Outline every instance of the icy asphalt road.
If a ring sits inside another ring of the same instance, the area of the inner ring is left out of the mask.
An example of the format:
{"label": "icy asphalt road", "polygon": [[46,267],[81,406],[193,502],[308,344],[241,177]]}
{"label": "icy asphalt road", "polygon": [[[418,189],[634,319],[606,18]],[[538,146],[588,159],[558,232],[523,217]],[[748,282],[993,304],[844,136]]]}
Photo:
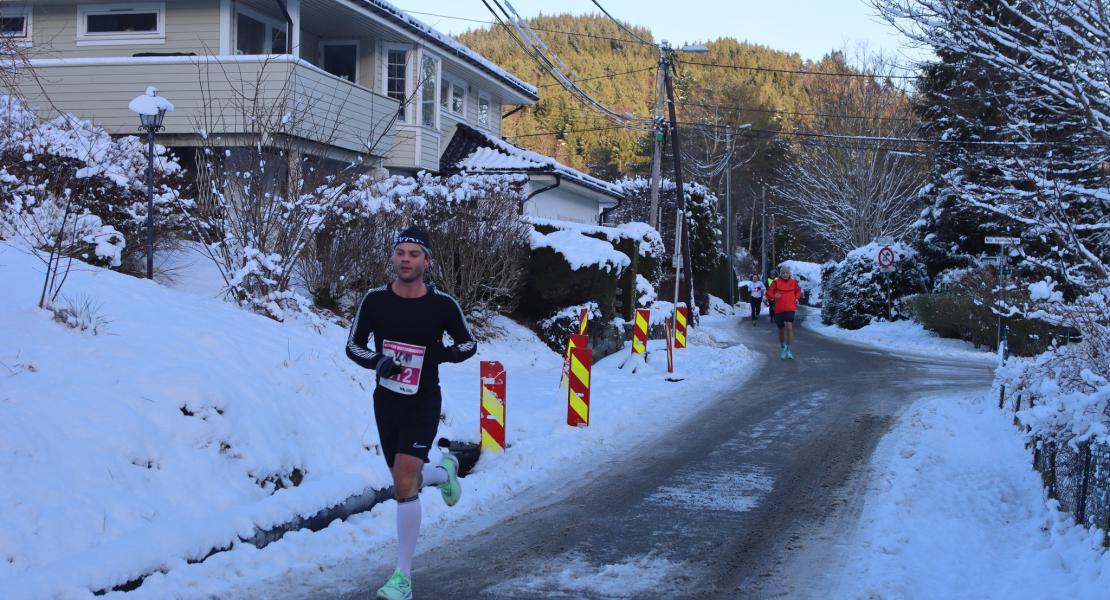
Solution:
{"label": "icy asphalt road", "polygon": [[[644,598],[824,598],[841,565],[838,545],[854,524],[862,507],[867,463],[877,443],[903,408],[917,397],[958,389],[989,388],[991,365],[964,361],[890,355],[856,345],[843,344],[800,327],[794,362],[777,359],[777,337],[765,319],[756,327],[738,322],[744,344],[768,357],[755,377],[659,439],[620,460],[596,469],[573,490],[552,491],[551,498],[492,527],[419,554],[414,578],[416,597],[425,599]],[[382,582],[392,569],[383,566],[372,581]],[[348,598],[372,598],[373,587]]]}

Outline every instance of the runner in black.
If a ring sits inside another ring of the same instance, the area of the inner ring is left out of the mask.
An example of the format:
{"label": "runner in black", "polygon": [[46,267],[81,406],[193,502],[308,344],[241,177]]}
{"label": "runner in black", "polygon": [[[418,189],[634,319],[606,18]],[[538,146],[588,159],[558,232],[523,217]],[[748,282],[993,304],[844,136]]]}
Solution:
{"label": "runner in black", "polygon": [[[423,485],[438,485],[447,505],[453,506],[462,494],[457,475],[458,461],[448,453],[437,467],[428,465],[428,453],[436,434],[441,408],[438,367],[441,362],[462,362],[475,354],[477,346],[456,300],[424,282],[424,274],[431,264],[432,254],[427,234],[418,228],[408,228],[397,237],[392,258],[396,278],[391,284],[368,291],[356,313],[346,347],[348,357],[361,366],[376,371],[377,383],[374,393],[375,417],[385,461],[392,471],[397,509],[398,560],[395,572],[377,593],[376,598],[386,600],[408,600],[412,599],[411,568],[421,517],[419,491]],[[444,332],[452,338],[452,345],[443,345]]]}

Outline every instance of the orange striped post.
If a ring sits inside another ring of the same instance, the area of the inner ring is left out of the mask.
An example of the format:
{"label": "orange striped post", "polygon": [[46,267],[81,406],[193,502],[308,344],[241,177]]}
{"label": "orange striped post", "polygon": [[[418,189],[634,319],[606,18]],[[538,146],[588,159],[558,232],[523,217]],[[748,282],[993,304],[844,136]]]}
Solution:
{"label": "orange striped post", "polygon": [[587,335],[588,321],[589,321],[588,308],[582,308],[580,311],[580,322],[579,327],[578,334],[583,336]]}
{"label": "orange striped post", "polygon": [[480,368],[481,393],[480,400],[481,410],[480,427],[481,449],[493,452],[503,452],[506,446],[506,413],[505,409],[506,393],[506,373],[501,363],[497,361],[481,361]]}
{"label": "orange striped post", "polygon": [[568,393],[568,401],[567,424],[574,427],[588,427],[589,419],[590,390],[591,380],[592,352],[588,347],[577,347],[571,351],[570,360],[570,379]]}
{"label": "orange striped post", "polygon": [[588,336],[579,334],[571,334],[568,338],[567,349],[564,358],[564,364],[560,383],[560,387],[564,388],[568,385],[569,379],[570,363],[571,351],[575,348],[583,348],[589,345]]}
{"label": "orange striped post", "polygon": [[689,308],[683,304],[676,306],[675,318],[674,341],[674,348],[681,349],[686,348],[687,327],[689,311]]}
{"label": "orange striped post", "polygon": [[632,346],[632,355],[646,357],[646,345],[648,337],[648,332],[650,320],[650,309],[637,309],[634,324]]}

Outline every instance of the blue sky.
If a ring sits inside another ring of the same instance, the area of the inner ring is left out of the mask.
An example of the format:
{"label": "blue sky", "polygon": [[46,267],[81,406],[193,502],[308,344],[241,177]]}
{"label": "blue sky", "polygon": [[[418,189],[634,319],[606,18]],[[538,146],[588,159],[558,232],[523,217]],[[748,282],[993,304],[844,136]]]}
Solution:
{"label": "blue sky", "polygon": [[[650,28],[658,39],[666,39],[676,44],[729,36],[799,54],[804,58],[816,60],[831,50],[863,43],[887,53],[898,53],[904,44],[904,38],[889,25],[874,16],[874,9],[861,0],[598,0],[614,17]],[[485,21],[493,19],[481,0],[391,0],[395,5],[412,12],[418,18],[446,33],[458,33],[482,24],[461,20],[416,13],[432,13]],[[511,3],[524,16],[568,12],[576,14],[600,13],[590,0],[515,0]]]}

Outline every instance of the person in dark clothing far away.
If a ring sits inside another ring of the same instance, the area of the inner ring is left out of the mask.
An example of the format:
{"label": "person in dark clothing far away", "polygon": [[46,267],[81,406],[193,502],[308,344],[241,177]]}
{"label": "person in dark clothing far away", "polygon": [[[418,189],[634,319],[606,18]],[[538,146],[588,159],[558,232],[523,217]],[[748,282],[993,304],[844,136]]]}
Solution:
{"label": "person in dark clothing far away", "polygon": [[780,359],[793,359],[792,345],[793,337],[793,324],[797,304],[801,297],[802,293],[801,287],[797,281],[791,277],[791,268],[782,266],[779,271],[779,276],[768,289],[767,295],[775,304],[777,311],[774,318],[779,329],[780,345]]}
{"label": "person in dark clothing far away", "polygon": [[757,324],[766,289],[766,287],[758,275],[752,274],[748,285],[749,297],[749,302],[751,309],[751,314],[750,318],[753,326]]}
{"label": "person in dark clothing far away", "polygon": [[[769,295],[765,294],[767,304],[769,308],[769,321],[774,324],[775,321],[775,308],[774,299]],[[773,284],[779,273],[777,269],[772,269],[769,276],[766,281],[766,287],[769,289],[772,284]]]}
{"label": "person in dark clothing far away", "polygon": [[[418,228],[409,228],[397,236],[391,261],[396,277],[392,283],[369,291],[358,306],[346,346],[347,356],[357,364],[375,372],[374,413],[384,458],[392,473],[397,510],[398,560],[396,570],[374,597],[383,600],[412,600],[411,569],[421,520],[420,489],[426,485],[437,485],[447,506],[455,505],[461,496],[457,459],[448,452],[437,467],[428,464],[429,451],[436,434],[441,412],[441,399],[438,370],[441,363],[465,361],[476,353],[476,345],[457,300],[424,282],[425,271],[432,265],[432,251],[427,233]],[[444,346],[444,333],[450,336],[452,343]]]}

